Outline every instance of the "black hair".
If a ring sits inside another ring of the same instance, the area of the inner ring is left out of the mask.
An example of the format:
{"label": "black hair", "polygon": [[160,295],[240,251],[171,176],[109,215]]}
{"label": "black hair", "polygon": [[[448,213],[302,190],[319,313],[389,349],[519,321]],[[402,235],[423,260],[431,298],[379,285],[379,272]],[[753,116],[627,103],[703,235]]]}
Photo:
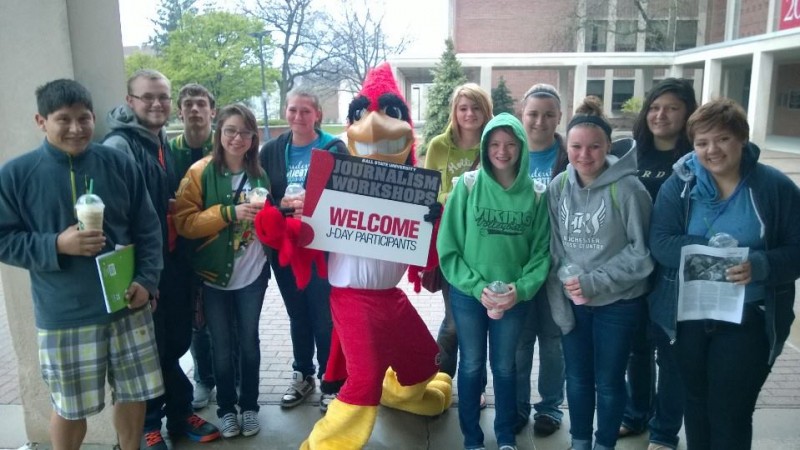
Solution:
{"label": "black hair", "polygon": [[686,121],[694,112],[698,106],[695,96],[694,88],[690,79],[666,78],[653,87],[646,96],[642,107],[633,124],[633,137],[637,144],[638,152],[648,151],[654,148],[654,136],[647,124],[647,118],[648,112],[653,102],[662,95],[669,93],[674,95],[683,102],[686,108],[686,116],[684,120],[684,125],[676,143],[674,150],[676,158],[688,153],[692,149],[692,145],[686,133]]}
{"label": "black hair", "polygon": [[90,92],[82,85],[76,81],[68,79],[57,79],[38,87],[35,91],[37,102],[38,114],[45,118],[50,114],[64,107],[69,107],[77,104],[85,106],[89,111],[93,112],[93,105]]}

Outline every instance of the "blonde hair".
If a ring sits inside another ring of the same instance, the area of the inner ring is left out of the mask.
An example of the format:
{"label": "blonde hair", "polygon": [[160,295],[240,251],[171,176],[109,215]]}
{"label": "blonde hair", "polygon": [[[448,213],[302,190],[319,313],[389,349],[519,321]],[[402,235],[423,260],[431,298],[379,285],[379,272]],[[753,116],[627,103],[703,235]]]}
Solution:
{"label": "blonde hair", "polygon": [[524,111],[527,102],[530,98],[551,99],[555,101],[558,110],[561,111],[561,101],[559,93],[555,87],[546,83],[539,83],[530,87],[523,96],[521,103],[521,111]]}
{"label": "blonde hair", "polygon": [[451,107],[450,116],[448,124],[452,132],[454,141],[457,142],[461,140],[461,131],[457,122],[456,115],[457,104],[460,98],[463,97],[476,103],[484,115],[484,122],[481,127],[481,133],[486,125],[493,116],[492,109],[493,109],[492,102],[490,95],[476,83],[467,83],[456,87],[451,97]]}

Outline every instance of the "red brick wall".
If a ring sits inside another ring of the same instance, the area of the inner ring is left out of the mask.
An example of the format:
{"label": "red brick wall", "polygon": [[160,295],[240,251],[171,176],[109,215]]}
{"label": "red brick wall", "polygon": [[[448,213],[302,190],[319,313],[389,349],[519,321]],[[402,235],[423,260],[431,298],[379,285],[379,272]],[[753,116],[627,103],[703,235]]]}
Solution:
{"label": "red brick wall", "polygon": [[709,44],[721,42],[723,41],[725,32],[725,26],[726,8],[727,0],[709,0],[708,9],[708,18],[706,38],[706,43]]}
{"label": "red brick wall", "polygon": [[574,9],[577,2],[567,1],[533,0],[455,0],[454,5],[454,44],[457,53],[507,53],[573,51],[574,32],[569,32],[572,28],[568,19]]}
{"label": "red brick wall", "polygon": [[548,83],[558,88],[558,74],[556,71],[540,70],[506,70],[494,69],[492,73],[492,88],[496,87],[501,76],[503,77],[514,101],[515,112],[519,115],[520,101],[525,92],[533,85],[539,83]]}
{"label": "red brick wall", "polygon": [[739,37],[747,37],[766,33],[767,29],[767,24],[769,0],[743,0],[741,6]]}

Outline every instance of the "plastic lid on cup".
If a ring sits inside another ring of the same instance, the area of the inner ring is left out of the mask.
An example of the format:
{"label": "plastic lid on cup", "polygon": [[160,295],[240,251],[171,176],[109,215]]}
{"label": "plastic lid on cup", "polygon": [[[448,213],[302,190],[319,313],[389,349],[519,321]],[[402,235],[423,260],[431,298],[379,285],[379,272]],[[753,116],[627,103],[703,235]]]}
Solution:
{"label": "plastic lid on cup", "polygon": [[305,191],[302,185],[295,183],[291,183],[286,188],[284,196],[287,197],[294,197],[302,195]]}
{"label": "plastic lid on cup", "polygon": [[104,205],[104,204],[101,198],[94,194],[88,193],[82,195],[78,198],[76,202],[76,206],[81,205]]}

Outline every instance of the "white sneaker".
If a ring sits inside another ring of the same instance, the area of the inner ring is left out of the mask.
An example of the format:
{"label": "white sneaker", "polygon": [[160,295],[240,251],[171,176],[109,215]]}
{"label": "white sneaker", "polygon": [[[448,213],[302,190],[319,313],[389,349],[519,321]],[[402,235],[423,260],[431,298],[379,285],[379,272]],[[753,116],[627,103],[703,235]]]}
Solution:
{"label": "white sneaker", "polygon": [[252,436],[256,434],[260,431],[260,427],[258,415],[258,412],[254,411],[244,411],[242,415],[242,427],[241,434],[244,436]]}
{"label": "white sneaker", "polygon": [[220,429],[221,433],[223,437],[228,438],[238,436],[241,432],[237,416],[237,414],[233,413],[227,413],[221,418]]}
{"label": "white sneaker", "polygon": [[305,376],[304,378],[302,373],[298,371],[294,371],[292,375],[293,381],[282,398],[281,405],[284,408],[290,408],[302,403],[307,396],[315,390],[315,381],[313,375]]}

